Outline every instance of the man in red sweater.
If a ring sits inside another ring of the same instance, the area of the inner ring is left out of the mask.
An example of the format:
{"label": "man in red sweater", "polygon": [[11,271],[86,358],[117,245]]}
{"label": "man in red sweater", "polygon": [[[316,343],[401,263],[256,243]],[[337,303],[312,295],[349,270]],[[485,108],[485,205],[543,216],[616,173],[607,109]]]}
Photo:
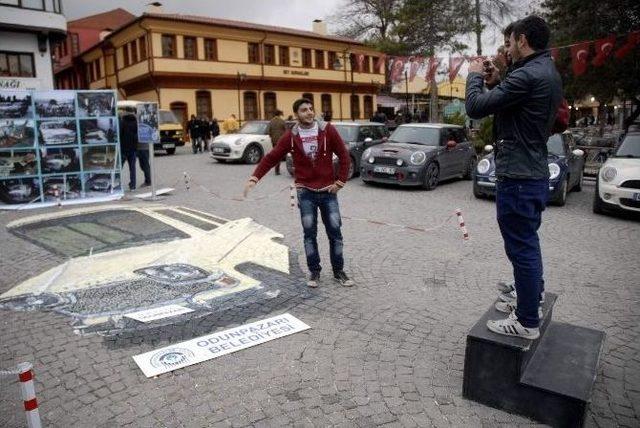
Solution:
{"label": "man in red sweater", "polygon": [[[312,102],[305,98],[294,101],[293,110],[297,118],[297,123],[281,137],[276,146],[262,159],[245,185],[244,192],[245,197],[264,175],[280,161],[289,151],[292,155],[295,180],[304,236],[304,245],[310,276],[306,285],[317,288],[320,277],[321,268],[317,242],[317,222],[319,209],[329,240],[330,246],[330,259],[335,281],[344,286],[353,286],[353,281],[344,273],[343,240],[341,232],[341,221],[337,193],[345,184],[350,163],[350,156],[342,139],[334,127],[329,123],[316,120]],[[337,180],[333,166],[333,153],[338,156],[340,166]]]}

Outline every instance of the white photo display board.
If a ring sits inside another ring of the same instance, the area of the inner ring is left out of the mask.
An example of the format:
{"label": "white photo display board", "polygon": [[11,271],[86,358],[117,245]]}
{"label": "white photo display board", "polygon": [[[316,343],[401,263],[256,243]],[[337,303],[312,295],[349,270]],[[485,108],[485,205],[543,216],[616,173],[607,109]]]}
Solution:
{"label": "white photo display board", "polygon": [[117,94],[114,90],[94,91],[82,91],[62,90],[37,91],[0,90],[0,209],[20,209],[118,199],[122,197],[120,152],[118,119],[116,113]]}

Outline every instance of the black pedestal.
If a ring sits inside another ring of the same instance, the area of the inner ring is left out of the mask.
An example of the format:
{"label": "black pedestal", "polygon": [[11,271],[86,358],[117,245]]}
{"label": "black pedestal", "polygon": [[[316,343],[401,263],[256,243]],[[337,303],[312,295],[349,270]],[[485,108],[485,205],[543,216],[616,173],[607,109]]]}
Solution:
{"label": "black pedestal", "polygon": [[547,424],[560,427],[579,427],[583,425],[595,378],[600,354],[604,340],[604,333],[596,330],[551,321],[553,309],[557,296],[547,292],[543,309],[544,315],[540,328],[541,337],[535,341],[496,334],[486,328],[486,320],[506,318],[505,314],[498,311],[492,306],[475,325],[467,336],[463,386],[464,397],[490,406],[526,416]]}

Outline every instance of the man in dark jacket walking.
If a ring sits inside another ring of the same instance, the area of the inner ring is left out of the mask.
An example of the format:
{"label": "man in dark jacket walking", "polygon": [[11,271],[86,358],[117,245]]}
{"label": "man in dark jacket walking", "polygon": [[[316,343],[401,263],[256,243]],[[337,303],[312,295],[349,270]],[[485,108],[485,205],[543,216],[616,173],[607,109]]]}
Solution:
{"label": "man in dark jacket walking", "polygon": [[[245,186],[244,193],[245,197],[264,175],[282,159],[287,152],[291,153],[295,170],[294,175],[304,235],[304,247],[310,275],[307,286],[317,288],[321,269],[317,240],[317,219],[319,210],[329,239],[330,247],[330,257],[334,279],[343,286],[353,286],[353,281],[344,273],[343,241],[337,193],[345,184],[350,163],[350,156],[343,141],[335,128],[330,123],[315,120],[312,102],[305,98],[294,101],[293,108],[298,122],[280,138],[275,148],[268,153],[257,166]],[[338,156],[339,165],[338,179],[336,179],[333,166],[333,153]]]}
{"label": "man in dark jacket walking", "polygon": [[[270,137],[272,145],[275,148],[278,142],[282,136],[286,131],[286,123],[282,118],[283,112],[277,109],[274,116],[271,120],[268,126],[268,133]],[[275,174],[280,176],[280,166],[281,162],[279,160],[275,166]]]}
{"label": "man in dark jacket walking", "polygon": [[497,150],[495,156],[497,184],[496,203],[498,224],[503,237],[506,253],[513,266],[517,300],[514,310],[506,319],[487,322],[488,328],[497,333],[531,339],[539,338],[539,306],[541,301],[543,270],[541,251],[537,231],[541,223],[541,213],[545,208],[548,196],[548,167],[546,142],[549,137],[562,97],[562,83],[547,48],[550,34],[549,28],[544,19],[530,15],[514,24],[508,49],[514,63],[507,77],[490,91],[483,93],[484,80],[482,60],[476,60],[470,65],[466,91],[466,111],[471,118],[478,119],[493,114],[496,125]]}
{"label": "man in dark jacket walking", "polygon": [[130,113],[125,113],[119,120],[119,126],[120,140],[122,167],[126,161],[128,163],[130,180],[129,185],[129,190],[135,190],[136,186],[136,152],[138,141],[138,132],[137,121],[135,115]]}

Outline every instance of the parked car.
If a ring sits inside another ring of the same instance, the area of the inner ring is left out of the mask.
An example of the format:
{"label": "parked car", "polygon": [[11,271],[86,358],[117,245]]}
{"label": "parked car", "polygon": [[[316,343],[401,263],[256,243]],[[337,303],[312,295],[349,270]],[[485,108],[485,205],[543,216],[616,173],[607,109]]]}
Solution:
{"label": "parked car", "polygon": [[[566,133],[552,135],[547,142],[549,173],[549,203],[560,206],[565,205],[568,193],[572,191],[581,191],[585,162],[584,151],[575,148],[574,140],[571,133],[567,131]],[[496,185],[494,153],[493,146],[487,145],[484,150],[490,152],[479,161],[473,175],[473,193],[476,198],[494,197]]]}
{"label": "parked car", "polygon": [[432,190],[443,180],[457,177],[470,179],[477,157],[473,146],[468,140],[464,130],[461,126],[446,124],[418,123],[402,124],[392,133],[387,142],[373,147],[367,148],[362,155],[360,166],[361,177],[364,183],[375,182],[397,184],[403,186],[421,186],[427,190]]}
{"label": "parked car", "polygon": [[596,187],[593,204],[593,212],[600,214],[616,210],[623,210],[640,212],[640,132],[628,132],[615,153],[604,163],[597,176]]}
{"label": "parked car", "polygon": [[240,161],[250,164],[257,164],[262,158],[272,147],[271,140],[268,134],[268,127],[269,121],[249,121],[242,126],[235,134],[224,134],[216,137],[210,147],[211,156],[219,162],[234,161]]}
{"label": "parked car", "polygon": [[[348,175],[348,180],[353,177],[359,175],[362,153],[368,148],[386,142],[389,135],[389,132],[385,125],[380,123],[331,122],[347,146],[351,157],[351,163]],[[294,172],[294,168],[291,154],[289,152],[286,157],[286,166],[289,174],[293,176]],[[339,161],[335,154],[333,159],[336,172],[339,167]]]}

